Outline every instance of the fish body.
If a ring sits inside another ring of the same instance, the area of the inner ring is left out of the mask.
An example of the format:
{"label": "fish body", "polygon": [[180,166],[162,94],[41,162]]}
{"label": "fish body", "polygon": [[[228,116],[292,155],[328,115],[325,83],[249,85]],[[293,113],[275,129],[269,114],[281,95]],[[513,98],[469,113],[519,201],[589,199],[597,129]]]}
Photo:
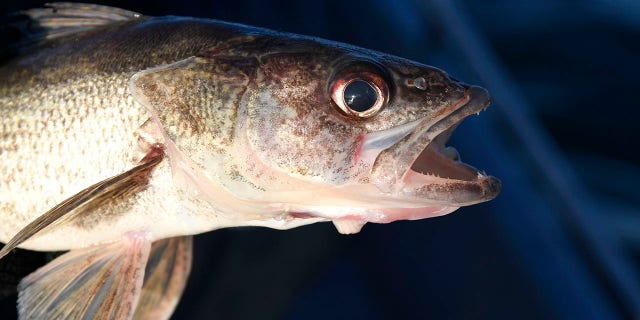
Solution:
{"label": "fish body", "polygon": [[[57,204],[96,182],[125,171],[139,162],[155,143],[164,143],[162,135],[151,119],[153,115],[131,95],[129,83],[133,75],[143,70],[184,60],[204,50],[223,44],[230,38],[253,29],[236,25],[186,18],[141,19],[119,25],[103,35],[81,34],[74,39],[18,58],[0,70],[2,81],[0,85],[3,126],[0,150],[2,179],[1,209],[5,222],[0,227],[0,240],[6,242],[24,226]],[[182,233],[197,233],[242,222],[244,219],[218,219],[219,211],[185,199],[189,195],[174,188],[167,158],[154,172],[146,189],[96,209],[90,216],[78,217],[75,221],[25,243],[22,247],[39,250],[63,250],[81,247],[115,238],[121,231],[133,227],[147,230],[161,238]],[[232,126],[236,119],[234,101],[221,101],[226,97],[220,97],[211,102],[212,127],[206,144],[222,152],[230,148]],[[222,74],[225,67],[234,72],[233,65],[216,64]],[[110,226],[105,228],[106,220]]]}
{"label": "fish body", "polygon": [[[490,101],[485,89],[460,83],[438,69],[389,55],[334,42],[219,21],[178,17],[147,17],[124,10],[100,6],[64,3],[25,12],[44,30],[34,36],[38,43],[0,68],[0,220],[0,241],[7,243],[0,256],[17,246],[36,250],[72,250],[22,281],[20,307],[21,317],[103,315],[140,318],[150,310],[162,310],[154,316],[169,317],[183,289],[190,264],[190,235],[226,227],[261,226],[284,229],[322,221],[332,221],[341,233],[357,233],[366,222],[380,223],[448,214],[459,207],[490,200],[500,192],[500,181],[460,162],[456,150],[444,145],[455,127],[465,117],[485,109]],[[108,284],[63,281],[92,267],[92,278],[117,274]],[[85,297],[86,304],[75,308],[55,299],[62,295]],[[160,299],[148,300],[149,292],[164,292]],[[173,268],[163,261],[177,257],[182,257]],[[132,286],[123,292],[117,280]],[[102,261],[99,268],[82,261]],[[162,285],[163,274],[172,280]],[[97,289],[108,293],[102,296],[94,294]]]}

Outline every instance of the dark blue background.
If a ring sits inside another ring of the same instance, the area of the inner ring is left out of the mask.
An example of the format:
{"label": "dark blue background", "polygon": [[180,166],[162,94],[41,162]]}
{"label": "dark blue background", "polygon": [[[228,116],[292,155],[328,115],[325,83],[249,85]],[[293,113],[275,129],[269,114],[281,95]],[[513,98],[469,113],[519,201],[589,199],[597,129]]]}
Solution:
{"label": "dark blue background", "polygon": [[[504,191],[496,200],[434,219],[366,226],[359,235],[340,236],[329,223],[285,231],[251,228],[222,230],[196,236],[193,274],[173,319],[419,319],[434,318],[469,319],[640,318],[640,214],[639,105],[640,2],[632,0],[518,1],[427,0],[361,1],[150,1],[102,2],[151,15],[188,15],[240,22],[279,30],[324,37],[390,53],[440,67],[463,81],[484,86],[493,94],[495,104],[480,116],[467,119],[452,138],[464,160],[502,179]],[[3,12],[37,6],[42,2],[1,3]]]}

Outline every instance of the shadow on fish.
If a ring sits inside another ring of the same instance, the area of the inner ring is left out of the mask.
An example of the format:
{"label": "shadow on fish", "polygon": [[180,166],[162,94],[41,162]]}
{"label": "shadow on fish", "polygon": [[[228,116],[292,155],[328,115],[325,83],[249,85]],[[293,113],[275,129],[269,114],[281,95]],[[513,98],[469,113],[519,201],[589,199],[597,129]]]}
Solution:
{"label": "shadow on fish", "polygon": [[413,220],[448,214],[458,208],[494,199],[502,189],[499,180],[461,162],[457,150],[445,144],[455,128],[466,117],[484,110],[490,102],[486,90],[456,81],[441,70],[408,60],[336,42],[212,20],[177,17],[149,17],[121,9],[87,4],[55,3],[46,8],[23,11],[32,23],[24,25],[25,41],[14,49],[15,57],[0,68],[0,173],[1,241],[6,243],[0,258],[17,248],[45,251],[71,250],[24,278],[19,285],[18,311],[21,318],[69,318],[166,319],[171,315],[183,291],[191,267],[192,235],[226,227],[257,226],[284,229],[330,220],[340,233],[358,233],[366,223],[387,223],[398,220]]}

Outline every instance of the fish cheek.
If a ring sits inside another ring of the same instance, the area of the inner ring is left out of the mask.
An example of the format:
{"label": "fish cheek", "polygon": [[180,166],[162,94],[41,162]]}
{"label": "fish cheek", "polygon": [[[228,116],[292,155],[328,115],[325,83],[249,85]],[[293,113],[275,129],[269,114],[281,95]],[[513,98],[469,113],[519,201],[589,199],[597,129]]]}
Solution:
{"label": "fish cheek", "polygon": [[248,141],[258,162],[253,166],[263,172],[273,170],[294,178],[316,183],[336,185],[345,183],[350,178],[362,131],[360,127],[352,125],[333,108],[329,101],[322,101],[321,83],[314,83],[310,86],[290,87],[285,82],[262,84],[258,94],[253,98],[248,106],[246,129]]}

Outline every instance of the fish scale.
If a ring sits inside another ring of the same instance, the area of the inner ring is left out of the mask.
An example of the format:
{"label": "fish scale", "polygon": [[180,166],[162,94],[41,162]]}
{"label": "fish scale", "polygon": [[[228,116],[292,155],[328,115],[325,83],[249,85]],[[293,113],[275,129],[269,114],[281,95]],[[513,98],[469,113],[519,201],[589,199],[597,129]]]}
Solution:
{"label": "fish scale", "polygon": [[[0,146],[4,151],[0,157],[0,169],[2,173],[0,202],[17,209],[2,214],[11,215],[12,227],[4,224],[0,227],[0,236],[6,240],[25,225],[56,204],[87,186],[123,171],[141,159],[135,131],[149,116],[145,109],[136,105],[124,95],[105,94],[106,99],[96,99],[93,92],[115,93],[118,87],[126,87],[128,78],[121,76],[94,80],[80,79],[74,82],[66,81],[61,84],[34,88],[28,91],[0,98],[0,104],[7,117],[3,117],[4,138],[0,142]],[[44,241],[60,242],[65,240],[55,237]],[[70,232],[62,229],[61,234]]]}
{"label": "fish scale", "polygon": [[365,224],[422,219],[450,213],[461,207],[493,199],[502,189],[499,180],[459,161],[456,150],[444,143],[463,118],[485,109],[490,102],[486,90],[457,81],[439,69],[397,57],[336,42],[219,21],[179,17],[149,17],[120,9],[90,4],[54,3],[47,8],[24,11],[34,30],[26,30],[27,41],[14,60],[0,66],[0,174],[0,241],[7,243],[0,251],[0,259],[17,247],[44,251],[71,250],[20,281],[18,308],[21,318],[79,317],[169,318],[182,292],[191,266],[191,235],[227,227],[258,226],[284,229],[331,220],[340,233],[358,233]]}

